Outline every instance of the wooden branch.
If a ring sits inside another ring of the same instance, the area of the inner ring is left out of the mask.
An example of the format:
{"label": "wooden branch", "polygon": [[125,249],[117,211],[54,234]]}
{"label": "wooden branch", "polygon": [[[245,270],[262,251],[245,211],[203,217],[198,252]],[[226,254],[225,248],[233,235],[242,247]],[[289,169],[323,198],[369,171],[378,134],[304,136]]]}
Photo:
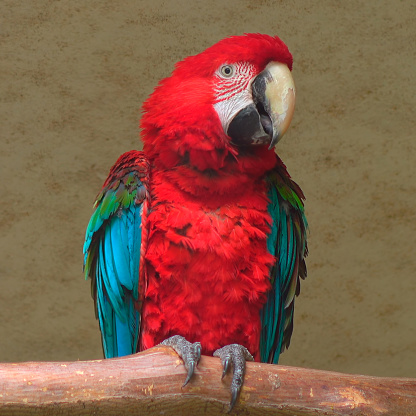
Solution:
{"label": "wooden branch", "polygon": [[[169,347],[157,347],[133,356],[107,360],[67,362],[0,363],[0,415],[118,415],[122,414],[141,415],[219,415],[227,413],[230,399],[230,375],[221,381],[222,370],[218,358],[203,356],[194,377],[186,387],[182,388],[186,373],[182,362]],[[416,379],[402,378],[383,378],[256,363],[249,362],[247,366],[245,381],[239,400],[231,414],[296,416],[321,415],[416,415]]]}

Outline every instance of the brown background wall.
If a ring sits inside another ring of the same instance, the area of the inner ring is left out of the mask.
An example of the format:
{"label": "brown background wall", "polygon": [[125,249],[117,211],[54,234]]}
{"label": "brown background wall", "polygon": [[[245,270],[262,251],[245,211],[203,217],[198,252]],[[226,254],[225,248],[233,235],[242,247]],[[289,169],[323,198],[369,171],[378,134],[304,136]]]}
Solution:
{"label": "brown background wall", "polygon": [[297,111],[291,128],[277,149],[293,176],[305,191],[310,229],[309,275],[298,300],[292,347],[281,357],[284,364],[380,375],[416,377],[416,258],[416,181],[415,102],[416,93],[415,24],[416,7],[414,1],[272,1],[218,0],[208,1],[140,1],[74,0],[23,2],[1,1],[1,137],[0,158],[1,180],[0,236],[0,361],[91,359],[101,357],[101,347],[88,284],[83,280],[81,251],[84,231],[92,210],[92,203],[111,165],[122,152],[140,147],[137,128],[140,105],[161,77],[168,76],[175,62],[188,55],[197,53],[226,36],[248,32],[276,33],[287,43],[294,55],[294,75],[297,86]]}

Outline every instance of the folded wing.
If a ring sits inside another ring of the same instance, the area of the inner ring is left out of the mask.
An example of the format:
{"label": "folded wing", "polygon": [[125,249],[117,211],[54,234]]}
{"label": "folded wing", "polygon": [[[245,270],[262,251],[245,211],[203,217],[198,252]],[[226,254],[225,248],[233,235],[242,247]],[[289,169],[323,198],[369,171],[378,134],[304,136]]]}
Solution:
{"label": "folded wing", "polygon": [[275,266],[271,269],[270,280],[272,287],[269,293],[268,298],[261,315],[262,324],[260,344],[261,361],[277,364],[281,352],[289,346],[293,328],[294,301],[300,290],[300,279],[304,279],[307,275],[305,260],[307,253],[307,245],[306,238],[307,222],[305,217],[303,204],[304,196],[298,185],[292,181],[283,164],[279,161],[276,169],[269,174],[268,179],[269,190],[268,194],[270,202],[268,210],[272,218],[271,231],[267,241],[268,249],[276,258]]}
{"label": "folded wing", "polygon": [[94,205],[95,210],[87,227],[84,248],[84,270],[86,278],[91,278],[92,295],[95,302],[96,313],[101,329],[104,354],[106,358],[128,355],[136,352],[140,330],[140,310],[143,281],[143,273],[140,273],[140,263],[145,244],[143,231],[148,201],[147,183],[149,167],[146,157],[140,151],[131,151],[122,155],[111,169],[108,177]]}

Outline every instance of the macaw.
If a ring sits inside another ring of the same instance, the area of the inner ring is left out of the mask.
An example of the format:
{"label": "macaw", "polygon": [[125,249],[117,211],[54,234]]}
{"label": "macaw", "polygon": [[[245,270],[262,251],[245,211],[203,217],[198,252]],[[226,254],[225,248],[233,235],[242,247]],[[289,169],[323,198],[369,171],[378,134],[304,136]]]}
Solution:
{"label": "macaw", "polygon": [[277,364],[280,353],[289,346],[293,325],[294,301],[300,290],[300,279],[306,278],[307,230],[302,191],[291,178],[274,148],[289,126],[294,111],[295,87],[291,73],[292,56],[287,47],[279,38],[260,34],[245,34],[224,39],[197,55],[188,57],[177,64],[171,76],[161,81],[144,104],[140,125],[144,151],[130,151],[122,155],[112,168],[95,202],[94,211],[87,228],[84,249],[85,278],[91,278],[96,313],[101,331],[104,354],[107,358],[123,356],[145,350],[161,343],[173,347],[183,360],[188,372],[185,384],[191,379],[201,354],[220,356],[224,376],[230,367],[234,370],[231,385],[231,409],[243,384],[246,359]]}

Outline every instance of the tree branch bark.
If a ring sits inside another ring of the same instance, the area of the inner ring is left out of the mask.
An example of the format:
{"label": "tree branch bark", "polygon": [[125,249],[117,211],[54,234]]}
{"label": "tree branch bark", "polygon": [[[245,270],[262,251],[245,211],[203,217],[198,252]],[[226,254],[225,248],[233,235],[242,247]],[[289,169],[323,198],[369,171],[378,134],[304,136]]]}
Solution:
{"label": "tree branch bark", "polygon": [[[230,399],[229,385],[231,377],[227,376],[221,381],[222,368],[217,358],[202,356],[195,375],[187,386],[182,388],[186,373],[183,363],[169,347],[156,347],[136,355],[107,360],[67,362],[0,363],[0,415],[108,415],[112,414],[153,415],[219,415],[227,413]],[[297,416],[322,415],[398,415],[416,415],[416,379],[402,378],[385,378],[345,374],[316,370],[248,362],[244,388],[232,414]]]}

